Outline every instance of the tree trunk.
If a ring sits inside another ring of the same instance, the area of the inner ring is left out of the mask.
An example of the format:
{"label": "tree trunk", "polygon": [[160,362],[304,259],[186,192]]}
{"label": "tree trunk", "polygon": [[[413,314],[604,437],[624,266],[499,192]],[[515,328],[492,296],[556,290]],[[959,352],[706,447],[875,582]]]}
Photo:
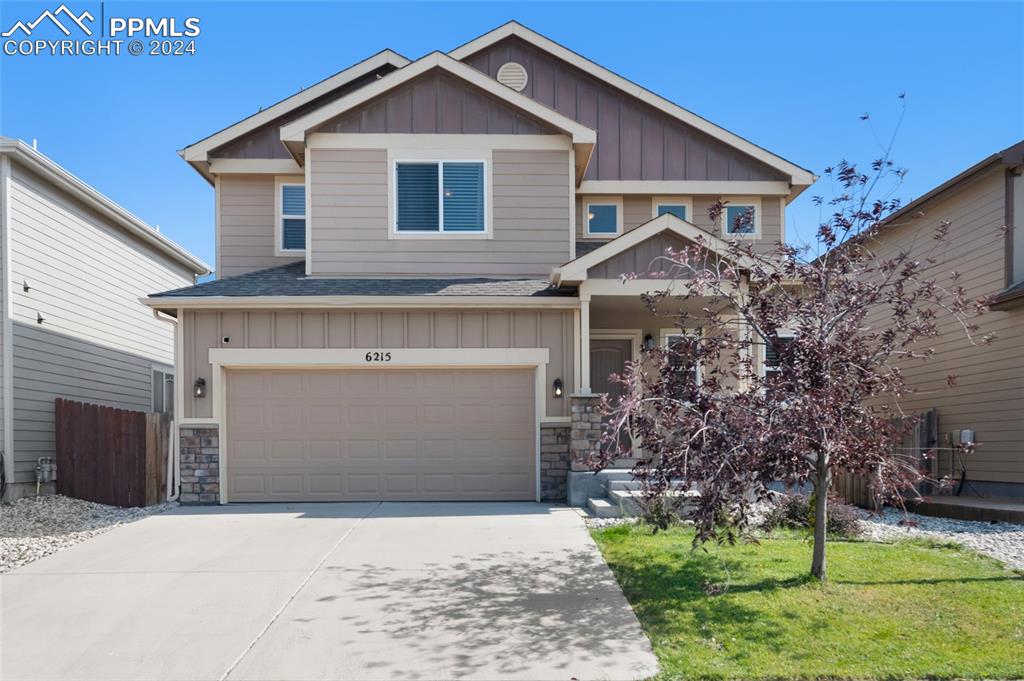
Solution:
{"label": "tree trunk", "polygon": [[815,487],[815,518],[813,538],[813,554],[811,570],[811,574],[823,582],[827,580],[826,555],[827,523],[827,503],[830,484],[830,472],[825,454],[819,454]]}

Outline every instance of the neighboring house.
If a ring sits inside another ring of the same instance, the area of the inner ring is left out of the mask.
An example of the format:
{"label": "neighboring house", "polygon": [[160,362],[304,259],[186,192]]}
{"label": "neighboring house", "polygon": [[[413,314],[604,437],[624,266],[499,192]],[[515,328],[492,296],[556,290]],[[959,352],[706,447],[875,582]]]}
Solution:
{"label": "neighboring house", "polygon": [[[784,238],[785,206],[815,180],[812,174],[513,22],[447,53],[433,52],[414,62],[386,50],[183,150],[182,155],[216,190],[218,280],[150,297],[150,306],[178,319],[177,365],[184,501],[475,499],[563,499],[594,476],[568,472],[596,442],[598,394],[614,389],[607,378],[639,355],[643,343],[668,342],[674,332],[644,308],[638,293],[665,286],[663,279],[621,283],[619,274],[643,270],[668,246],[681,246],[701,236],[715,249],[734,238],[748,239],[763,252]],[[723,197],[730,212],[754,210],[749,234],[711,223],[707,208]]]}
{"label": "neighboring house", "polygon": [[[883,258],[905,251],[918,260],[934,257],[935,263],[926,266],[924,275],[950,286],[950,273],[957,270],[969,300],[991,300],[990,310],[977,319],[979,336],[993,332],[997,339],[989,345],[972,345],[958,322],[950,318],[939,323],[940,336],[930,344],[936,354],[926,362],[909,364],[904,368],[907,379],[919,392],[901,401],[904,409],[915,411],[936,410],[940,454],[932,463],[934,475],[961,478],[961,463],[967,467],[963,495],[1024,499],[1024,341],[1024,169],[1024,141],[990,156],[912,202],[888,218],[871,246]],[[967,457],[952,456],[952,433],[972,429],[979,447]],[[943,221],[949,221],[949,233],[940,245],[933,238]],[[955,387],[946,382],[950,375],[956,376]]]}
{"label": "neighboring house", "polygon": [[168,382],[173,380],[173,320],[159,319],[138,298],[169,287],[193,284],[197,275],[209,273],[207,265],[19,139],[0,138],[0,213],[3,323],[1,327],[3,355],[0,364],[0,428],[6,489],[4,501],[35,492],[37,460],[55,456],[54,398],[60,397],[144,411],[172,411],[173,403]]}

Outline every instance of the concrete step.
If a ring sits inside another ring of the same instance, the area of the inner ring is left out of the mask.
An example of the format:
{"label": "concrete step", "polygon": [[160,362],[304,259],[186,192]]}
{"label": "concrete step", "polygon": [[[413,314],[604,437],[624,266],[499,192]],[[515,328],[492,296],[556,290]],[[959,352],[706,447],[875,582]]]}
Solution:
{"label": "concrete step", "polygon": [[616,518],[621,516],[619,505],[611,503],[608,498],[588,498],[587,503],[588,511],[594,516],[598,518]]}
{"label": "concrete step", "polygon": [[[629,516],[639,515],[641,511],[640,502],[643,496],[641,491],[633,489],[616,489],[609,491],[608,496],[610,503],[617,508],[621,508],[623,514]],[[674,499],[682,496],[686,498],[682,503],[679,510],[684,513],[693,507],[693,502],[700,494],[692,490],[685,493],[670,491],[667,496]]]}

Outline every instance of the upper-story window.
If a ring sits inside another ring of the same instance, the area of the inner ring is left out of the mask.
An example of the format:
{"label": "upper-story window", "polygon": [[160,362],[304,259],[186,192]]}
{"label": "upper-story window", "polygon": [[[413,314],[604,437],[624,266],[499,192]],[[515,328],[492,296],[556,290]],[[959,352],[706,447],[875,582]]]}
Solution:
{"label": "upper-story window", "polygon": [[594,198],[587,201],[584,206],[585,211],[586,227],[585,237],[593,237],[610,238],[621,234],[623,230],[623,214],[621,198]]}
{"label": "upper-story window", "polygon": [[487,232],[486,189],[485,163],[481,161],[395,161],[395,218],[394,231],[398,234],[481,234]]}
{"label": "upper-story window", "polygon": [[686,197],[661,197],[657,196],[652,198],[652,217],[656,218],[664,214],[671,214],[682,220],[692,221],[692,202],[690,198]]}
{"label": "upper-story window", "polygon": [[755,238],[759,237],[761,233],[760,215],[761,209],[760,199],[730,198],[724,198],[725,204],[721,219],[723,234],[728,237]]}
{"label": "upper-story window", "polygon": [[1024,175],[1011,175],[1011,184],[1008,199],[1012,219],[1010,225],[1011,229],[1009,246],[1011,250],[1011,258],[1008,284],[1015,284],[1024,282]]}
{"label": "upper-story window", "polygon": [[305,187],[302,183],[278,182],[277,187],[277,241],[278,251],[282,253],[297,252],[304,252],[306,244],[306,192]]}

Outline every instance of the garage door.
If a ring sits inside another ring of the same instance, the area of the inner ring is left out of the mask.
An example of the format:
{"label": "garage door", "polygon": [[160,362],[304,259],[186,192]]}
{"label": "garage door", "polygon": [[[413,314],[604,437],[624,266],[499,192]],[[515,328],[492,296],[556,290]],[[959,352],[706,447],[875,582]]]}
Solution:
{"label": "garage door", "polygon": [[229,501],[368,500],[522,500],[535,498],[535,441],[534,378],[532,369],[350,370],[241,370],[228,372],[226,477]]}

